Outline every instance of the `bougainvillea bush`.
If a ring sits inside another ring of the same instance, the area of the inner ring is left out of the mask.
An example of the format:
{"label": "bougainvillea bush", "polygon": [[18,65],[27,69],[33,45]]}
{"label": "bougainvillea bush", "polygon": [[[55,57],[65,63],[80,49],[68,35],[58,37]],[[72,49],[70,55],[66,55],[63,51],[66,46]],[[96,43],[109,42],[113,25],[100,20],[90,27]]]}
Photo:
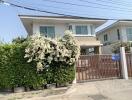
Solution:
{"label": "bougainvillea bush", "polygon": [[62,65],[66,67],[74,64],[75,64],[75,62],[78,58],[79,57],[80,49],[70,31],[66,31],[64,36],[62,38],[58,39],[52,39],[44,37],[38,34],[36,34],[30,37],[29,42],[29,44],[25,50],[26,54],[25,53],[25,58],[28,58],[28,61],[26,62],[30,62],[34,61],[36,62],[36,66],[38,71],[42,71],[45,67],[49,67],[51,65],[49,64],[55,63],[59,63],[64,64]]}
{"label": "bougainvillea bush", "polygon": [[1,44],[0,47],[0,89],[3,88],[8,88],[21,87],[21,86],[25,87],[38,88],[46,84],[50,84],[54,83],[59,84],[63,84],[67,83],[72,82],[75,76],[75,63],[79,56],[79,51],[80,53],[79,47],[76,43],[76,42],[71,32],[67,31],[66,31],[64,36],[61,38],[57,39],[53,39],[47,38],[37,34],[34,35],[25,39],[18,38],[14,40],[12,44]]}
{"label": "bougainvillea bush", "polygon": [[53,39],[44,37],[39,34],[36,34],[30,37],[29,39],[29,43],[25,50],[25,58],[28,58],[28,61],[26,62],[36,62],[36,66],[34,66],[40,74],[41,73],[45,70],[48,71],[46,72],[51,74],[48,76],[47,77],[48,83],[63,83],[68,82],[73,80],[75,76],[75,68],[74,70],[75,63],[78,58],[80,53],[80,49],[70,31],[66,31],[64,36],[61,38],[57,39]]}

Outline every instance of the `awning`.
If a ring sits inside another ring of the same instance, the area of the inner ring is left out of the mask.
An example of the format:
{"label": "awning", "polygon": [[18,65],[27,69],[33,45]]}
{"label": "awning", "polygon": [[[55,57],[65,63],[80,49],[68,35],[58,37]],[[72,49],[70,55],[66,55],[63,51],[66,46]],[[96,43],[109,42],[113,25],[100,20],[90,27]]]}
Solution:
{"label": "awning", "polygon": [[103,44],[99,43],[101,42],[95,39],[97,38],[93,37],[75,37],[77,41],[77,43],[81,46],[90,46],[88,47],[97,46],[101,46]]}

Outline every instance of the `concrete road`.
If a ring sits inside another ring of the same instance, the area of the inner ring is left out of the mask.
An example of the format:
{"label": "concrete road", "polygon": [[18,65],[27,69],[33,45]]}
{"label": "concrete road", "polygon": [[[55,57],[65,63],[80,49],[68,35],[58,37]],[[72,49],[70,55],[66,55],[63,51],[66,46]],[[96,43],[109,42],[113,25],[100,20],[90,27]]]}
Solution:
{"label": "concrete road", "polygon": [[75,85],[72,86],[71,89],[68,90],[65,94],[61,95],[57,95],[46,97],[37,97],[29,99],[23,99],[26,100],[132,100],[132,80],[127,80],[118,79],[114,80],[109,80],[101,81],[91,82],[79,83]]}

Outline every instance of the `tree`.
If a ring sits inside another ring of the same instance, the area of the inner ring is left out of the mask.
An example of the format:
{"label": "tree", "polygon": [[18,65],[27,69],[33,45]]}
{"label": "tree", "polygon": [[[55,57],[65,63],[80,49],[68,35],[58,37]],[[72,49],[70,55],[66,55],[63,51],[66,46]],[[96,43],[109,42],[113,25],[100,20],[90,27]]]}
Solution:
{"label": "tree", "polygon": [[112,52],[115,53],[120,53],[120,47],[125,47],[125,51],[128,52],[130,52],[130,48],[132,45],[132,43],[130,42],[119,42],[115,43],[111,45],[112,49]]}

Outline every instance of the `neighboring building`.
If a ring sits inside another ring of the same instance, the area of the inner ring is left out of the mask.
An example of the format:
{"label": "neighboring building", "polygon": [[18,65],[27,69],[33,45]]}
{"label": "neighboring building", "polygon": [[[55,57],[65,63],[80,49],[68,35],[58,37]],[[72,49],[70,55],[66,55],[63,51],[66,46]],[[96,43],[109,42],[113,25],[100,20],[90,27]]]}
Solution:
{"label": "neighboring building", "polygon": [[38,16],[24,15],[20,15],[20,17],[29,35],[36,34],[34,33],[39,33],[45,35],[47,37],[51,37],[51,38],[63,36],[65,31],[65,30],[69,30],[73,31],[74,34],[76,39],[79,41],[79,44],[81,48],[81,54],[83,55],[87,55],[93,53],[97,54],[101,51],[100,49],[100,45],[101,47],[100,41],[96,41],[95,28],[98,26],[104,23],[105,23],[105,19],[97,19],[85,18],[73,17],[55,16]]}
{"label": "neighboring building", "polygon": [[103,51],[101,52],[105,54],[109,54],[113,53],[111,51],[112,47],[111,49],[111,44],[113,44],[117,42],[127,42],[132,41],[132,20],[120,20],[118,21],[117,21],[110,25],[102,29],[97,32],[96,31],[97,40],[101,40],[100,41],[103,45],[101,49]]}

